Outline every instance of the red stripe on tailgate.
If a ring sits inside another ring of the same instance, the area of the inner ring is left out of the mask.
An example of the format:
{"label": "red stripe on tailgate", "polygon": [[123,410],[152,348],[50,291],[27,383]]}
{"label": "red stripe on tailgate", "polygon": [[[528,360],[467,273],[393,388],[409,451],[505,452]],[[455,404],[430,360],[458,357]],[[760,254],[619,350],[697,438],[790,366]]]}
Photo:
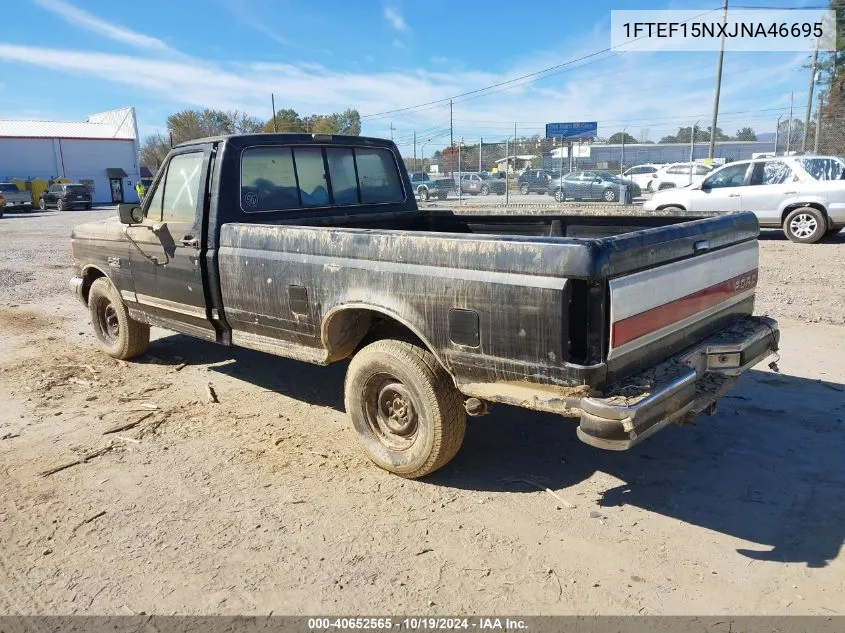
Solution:
{"label": "red stripe on tailgate", "polygon": [[622,345],[714,306],[756,286],[758,277],[758,268],[747,272],[675,300],[613,323],[611,337],[611,347],[618,347]]}

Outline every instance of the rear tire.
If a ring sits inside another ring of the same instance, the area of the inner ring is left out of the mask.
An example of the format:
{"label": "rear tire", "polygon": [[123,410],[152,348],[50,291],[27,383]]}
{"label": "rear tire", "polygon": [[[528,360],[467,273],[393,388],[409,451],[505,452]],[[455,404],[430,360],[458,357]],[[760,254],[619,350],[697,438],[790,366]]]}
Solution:
{"label": "rear tire", "polygon": [[127,360],[144,353],[148,349],[150,334],[150,327],[131,318],[126,307],[117,291],[108,279],[102,277],[94,280],[89,292],[88,304],[91,321],[100,349],[113,358]]}
{"label": "rear tire", "polygon": [[827,224],[826,219],[823,213],[816,209],[811,207],[801,207],[790,212],[784,221],[783,226],[784,233],[792,241],[798,243],[811,244],[820,241],[825,235],[827,231]]}
{"label": "rear tire", "polygon": [[43,211],[47,209],[46,203],[44,199],[42,197],[39,201],[39,209]]}
{"label": "rear tire", "polygon": [[364,347],[352,358],[345,380],[345,408],[352,421],[359,441],[370,459],[383,469],[406,478],[418,478],[430,474],[445,465],[457,454],[465,435],[466,417],[462,397],[455,387],[451,378],[430,352],[410,342],[393,339],[381,339]]}
{"label": "rear tire", "polygon": [[528,195],[530,191],[529,185],[527,183],[523,183],[520,187],[520,191],[522,195]]}
{"label": "rear tire", "polygon": [[422,186],[418,188],[417,193],[420,201],[429,201],[430,195],[427,187]]}
{"label": "rear tire", "polygon": [[618,192],[612,188],[607,188],[603,193],[602,197],[605,202],[616,202],[618,199]]}
{"label": "rear tire", "polygon": [[489,195],[490,191],[488,186],[487,185],[483,185],[480,191],[481,195]]}
{"label": "rear tire", "polygon": [[565,201],[566,199],[565,191],[561,189],[557,189],[554,194],[554,198],[556,202],[561,203]]}
{"label": "rear tire", "polygon": [[63,200],[59,199],[57,201],[57,211],[64,211],[65,207]]}

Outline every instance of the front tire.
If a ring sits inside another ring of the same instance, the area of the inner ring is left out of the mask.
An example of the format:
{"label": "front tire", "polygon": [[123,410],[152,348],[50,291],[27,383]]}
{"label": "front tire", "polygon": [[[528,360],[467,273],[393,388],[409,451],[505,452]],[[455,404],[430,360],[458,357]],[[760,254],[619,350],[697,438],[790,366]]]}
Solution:
{"label": "front tire", "polygon": [[349,366],[345,381],[345,408],[352,421],[359,441],[370,459],[383,469],[406,478],[419,478],[438,470],[456,455],[464,438],[466,422],[463,400],[448,374],[429,351],[409,342],[392,339],[383,339],[366,346],[354,356]]}
{"label": "front tire", "polygon": [[58,199],[57,202],[57,211],[62,211],[66,208],[62,199]]}
{"label": "front tire", "polygon": [[430,195],[427,187],[419,187],[417,191],[418,197],[420,201],[429,201]]}
{"label": "front tire", "polygon": [[530,191],[529,186],[527,183],[523,183],[520,187],[520,191],[522,195],[528,195]]}
{"label": "front tire", "polygon": [[602,198],[606,202],[616,202],[618,199],[618,193],[614,188],[609,188],[604,190]]}
{"label": "front tire", "polygon": [[126,307],[117,291],[108,279],[101,277],[92,283],[89,293],[88,304],[91,321],[100,349],[113,358],[127,360],[144,353],[149,346],[150,327],[131,318]]}
{"label": "front tire", "polygon": [[825,217],[819,210],[811,207],[801,207],[790,212],[787,216],[784,222],[783,227],[784,233],[792,242],[810,244],[820,241],[825,236],[827,229],[827,225]]}
{"label": "front tire", "polygon": [[42,197],[39,201],[39,209],[43,211],[47,209],[46,203],[44,199]]}
{"label": "front tire", "polygon": [[559,189],[555,191],[554,196],[555,201],[559,203],[564,202],[566,198],[565,193],[562,189]]}
{"label": "front tire", "polygon": [[480,191],[481,195],[489,195],[490,191],[489,187],[487,185],[483,185]]}

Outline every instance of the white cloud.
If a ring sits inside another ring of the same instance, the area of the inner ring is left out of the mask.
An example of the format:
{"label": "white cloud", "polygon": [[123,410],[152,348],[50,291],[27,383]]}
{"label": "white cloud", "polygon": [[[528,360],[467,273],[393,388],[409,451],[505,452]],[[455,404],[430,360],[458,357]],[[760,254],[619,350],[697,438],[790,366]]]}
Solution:
{"label": "white cloud", "polygon": [[[449,71],[408,68],[377,72],[339,70],[316,63],[212,62],[186,57],[112,54],[0,43],[0,60],[27,65],[103,83],[120,85],[127,99],[137,106],[143,123],[154,126],[163,120],[161,113],[185,107],[209,107],[241,110],[267,117],[270,91],[276,93],[278,107],[291,107],[304,114],[357,108],[363,115],[444,99],[584,55],[579,50],[537,51],[494,72],[449,67]],[[502,140],[513,133],[513,119],[519,120],[519,135],[541,133],[544,121],[567,120],[597,120],[602,137],[627,127],[637,137],[641,128],[649,128],[652,141],[701,119],[701,125],[709,125],[714,67],[712,55],[685,55],[654,53],[625,53],[594,63],[590,59],[548,78],[479,98],[456,98],[454,106],[455,134],[470,138],[485,137],[485,142]],[[760,132],[773,130],[777,112],[729,113],[757,108],[788,107],[789,90],[804,60],[801,54],[761,64],[759,55],[726,55],[719,126],[729,134],[745,124]],[[428,138],[448,127],[449,105],[445,102],[413,111],[363,119],[363,133],[388,136],[392,122],[397,140],[404,142],[416,129],[419,138]],[[584,51],[597,50],[596,42],[584,41]],[[766,92],[748,88],[751,76],[755,86],[765,86]]]}
{"label": "white cloud", "polygon": [[174,52],[166,43],[157,38],[145,35],[121,26],[107,22],[62,0],[33,0],[36,4],[60,17],[71,24],[84,28],[116,41],[127,44],[135,48],[164,53]]}
{"label": "white cloud", "polygon": [[384,8],[384,17],[393,29],[400,33],[406,33],[409,31],[409,27],[398,9],[389,6]]}

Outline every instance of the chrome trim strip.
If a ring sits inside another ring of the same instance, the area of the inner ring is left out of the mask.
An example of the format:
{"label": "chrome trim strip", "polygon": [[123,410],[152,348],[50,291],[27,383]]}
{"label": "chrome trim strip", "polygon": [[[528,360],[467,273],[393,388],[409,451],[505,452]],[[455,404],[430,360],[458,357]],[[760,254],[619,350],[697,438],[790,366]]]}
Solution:
{"label": "chrome trim strip", "polygon": [[206,319],[206,311],[204,307],[193,306],[186,304],[171,301],[138,293],[136,293],[137,301],[139,304],[170,311],[202,319]]}

